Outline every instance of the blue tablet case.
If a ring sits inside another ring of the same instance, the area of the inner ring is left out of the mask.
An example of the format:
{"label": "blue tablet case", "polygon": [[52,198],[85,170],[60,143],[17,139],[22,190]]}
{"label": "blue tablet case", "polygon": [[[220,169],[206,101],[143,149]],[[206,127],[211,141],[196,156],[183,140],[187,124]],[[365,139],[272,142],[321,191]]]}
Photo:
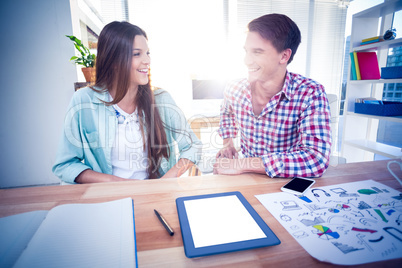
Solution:
{"label": "blue tablet case", "polygon": [[[181,197],[176,199],[176,203],[183,241],[185,253],[185,255],[189,258],[199,257],[211,255],[236,251],[256,248],[276,245],[280,244],[280,240],[277,237],[248,202],[240,192],[236,191],[234,192],[230,192],[215,194],[202,195],[186,197]],[[195,248],[193,239],[184,203],[183,201],[224,196],[230,196],[235,194],[262,230],[266,236],[265,238],[256,239],[225,244],[201,247]]]}

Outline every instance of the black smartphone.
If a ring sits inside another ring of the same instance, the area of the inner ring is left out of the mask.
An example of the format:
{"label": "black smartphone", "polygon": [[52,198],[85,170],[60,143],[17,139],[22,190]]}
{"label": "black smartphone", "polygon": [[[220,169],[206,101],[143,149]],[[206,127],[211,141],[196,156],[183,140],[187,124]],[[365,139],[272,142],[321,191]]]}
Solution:
{"label": "black smartphone", "polygon": [[301,195],[315,183],[315,180],[312,179],[295,177],[293,179],[283,186],[281,188],[282,191],[287,192],[294,194]]}

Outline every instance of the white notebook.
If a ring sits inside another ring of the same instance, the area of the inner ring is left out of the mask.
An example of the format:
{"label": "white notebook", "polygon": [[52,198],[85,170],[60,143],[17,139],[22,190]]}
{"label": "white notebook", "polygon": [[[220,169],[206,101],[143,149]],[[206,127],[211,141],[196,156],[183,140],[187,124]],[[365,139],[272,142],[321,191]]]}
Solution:
{"label": "white notebook", "polygon": [[109,202],[93,204],[69,204],[57,206],[49,211],[36,211],[0,218],[0,267],[138,267],[137,261],[133,202],[132,198],[128,198]]}

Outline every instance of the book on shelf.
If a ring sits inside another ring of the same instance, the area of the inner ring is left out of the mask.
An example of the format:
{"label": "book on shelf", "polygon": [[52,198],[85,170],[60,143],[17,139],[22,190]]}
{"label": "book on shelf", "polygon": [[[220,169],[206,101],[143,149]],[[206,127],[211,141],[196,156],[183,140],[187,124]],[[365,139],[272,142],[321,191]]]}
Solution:
{"label": "book on shelf", "polygon": [[357,52],[355,51],[353,51],[354,62],[354,66],[356,71],[356,80],[361,80],[361,76],[360,71],[359,64],[357,56]]}
{"label": "book on shelf", "polygon": [[359,68],[361,79],[362,80],[375,80],[380,79],[381,75],[380,74],[377,56],[376,52],[356,52]]}
{"label": "book on shelf", "polygon": [[381,78],[376,52],[358,52],[354,51],[350,53],[351,61],[351,80],[376,80]]}
{"label": "book on shelf", "polygon": [[362,39],[362,42],[365,42],[374,40],[382,38],[382,36],[377,36],[373,37]]}
{"label": "book on shelf", "polygon": [[378,40],[374,40],[365,42],[361,42],[360,45],[364,45],[371,44],[383,41],[385,40],[376,39]]}
{"label": "book on shelf", "polygon": [[58,206],[48,211],[34,211],[0,218],[0,235],[2,243],[0,250],[0,267],[138,267],[137,261],[133,201],[130,197],[121,200],[92,204],[67,204]]}
{"label": "book on shelf", "polygon": [[350,53],[351,63],[351,80],[357,80],[356,71],[354,57],[353,52]]}
{"label": "book on shelf", "polygon": [[357,98],[355,99],[355,103],[364,103],[368,101],[372,101],[377,99],[373,97],[365,97],[363,98]]}
{"label": "book on shelf", "polygon": [[379,42],[384,41],[384,40],[383,36],[375,36],[377,37],[366,38],[368,39],[363,39],[360,44],[361,45],[365,45]]}

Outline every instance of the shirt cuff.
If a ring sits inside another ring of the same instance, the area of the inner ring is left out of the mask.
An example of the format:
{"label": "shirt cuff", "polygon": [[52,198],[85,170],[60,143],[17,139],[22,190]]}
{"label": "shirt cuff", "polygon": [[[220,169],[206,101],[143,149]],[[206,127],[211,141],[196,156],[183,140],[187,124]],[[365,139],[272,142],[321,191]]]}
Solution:
{"label": "shirt cuff", "polygon": [[83,165],[77,165],[75,166],[71,166],[71,168],[65,170],[65,174],[64,174],[59,178],[63,181],[67,183],[74,184],[76,183],[75,180],[82,172],[88,169],[90,169],[90,167]]}
{"label": "shirt cuff", "polygon": [[284,164],[283,155],[278,153],[273,153],[275,154],[271,154],[263,156],[262,157],[265,169],[267,175],[272,178],[277,176],[283,172],[284,168]]}

